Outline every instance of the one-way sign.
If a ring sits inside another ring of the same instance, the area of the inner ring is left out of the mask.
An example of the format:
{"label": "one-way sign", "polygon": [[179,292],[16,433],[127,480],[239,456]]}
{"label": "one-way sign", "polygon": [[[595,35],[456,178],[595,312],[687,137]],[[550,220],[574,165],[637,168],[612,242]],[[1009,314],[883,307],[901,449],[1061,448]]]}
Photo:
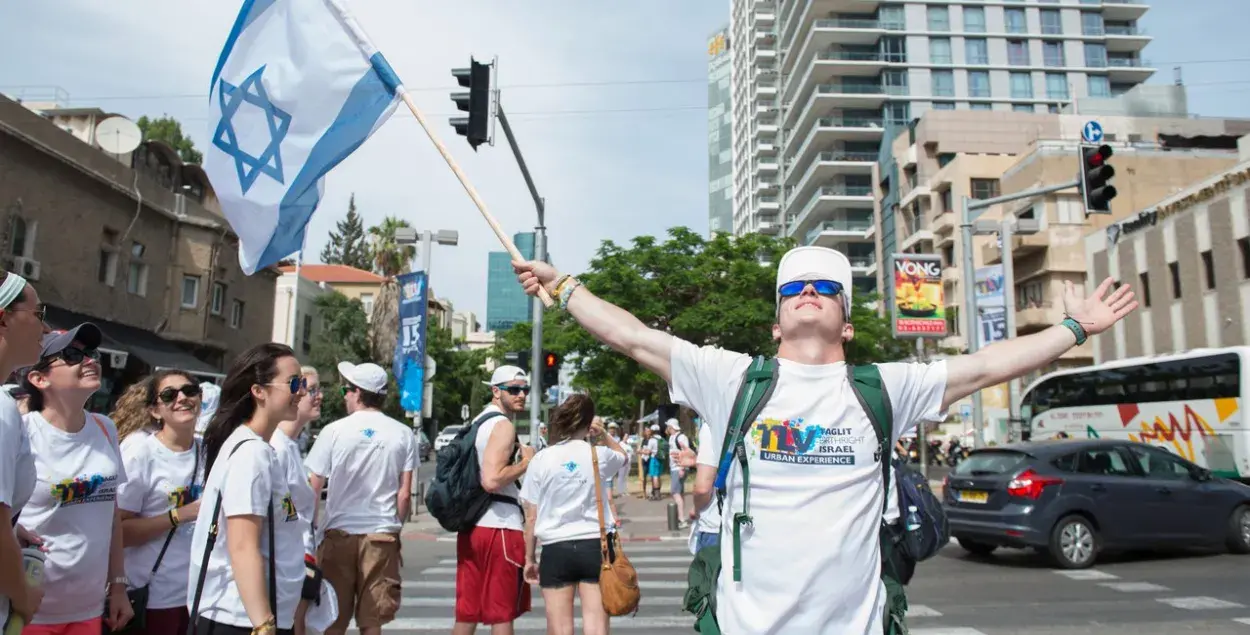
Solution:
{"label": "one-way sign", "polygon": [[1095,121],[1089,121],[1084,126],[1082,130],[1082,137],[1085,142],[1093,144],[1100,143],[1103,138],[1103,130],[1100,124]]}

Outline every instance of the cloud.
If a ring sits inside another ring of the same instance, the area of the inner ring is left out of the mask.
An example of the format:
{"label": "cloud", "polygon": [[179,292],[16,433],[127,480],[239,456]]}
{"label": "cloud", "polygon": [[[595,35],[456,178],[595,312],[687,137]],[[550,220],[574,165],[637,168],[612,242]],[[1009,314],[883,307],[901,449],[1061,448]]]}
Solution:
{"label": "cloud", "polygon": [[[484,61],[498,56],[502,99],[536,185],[546,200],[550,252],[558,266],[573,273],[583,270],[604,238],[624,242],[639,234],[661,234],[672,225],[686,225],[705,233],[707,226],[706,98],[706,37],[728,19],[725,3],[679,6],[658,2],[610,3],[477,1],[448,3],[429,0],[359,0],[350,6],[411,91],[437,136],[444,142],[507,233],[533,230],[535,208],[501,130],[496,130],[496,145],[473,152],[445,121],[455,110],[448,93],[457,88],[449,69],[467,65],[471,54]],[[132,116],[166,114],[177,117],[202,149],[207,143],[207,90],[210,76],[240,3],[203,0],[172,3],[159,0],[129,0],[119,3],[68,0],[9,4],[0,27],[0,59],[25,61],[0,67],[0,88],[52,84],[68,91],[74,106],[92,105]],[[502,247],[415,119],[402,106],[395,117],[327,178],[325,199],[311,224],[309,254],[317,255],[352,193],[368,224],[389,214],[405,218],[418,228],[459,230],[460,246],[434,248],[431,286],[460,310],[472,310],[484,321],[486,303],[487,253]],[[659,79],[697,80],[679,83],[576,86],[570,84]],[[670,109],[678,106],[694,109],[557,115],[555,111]]]}

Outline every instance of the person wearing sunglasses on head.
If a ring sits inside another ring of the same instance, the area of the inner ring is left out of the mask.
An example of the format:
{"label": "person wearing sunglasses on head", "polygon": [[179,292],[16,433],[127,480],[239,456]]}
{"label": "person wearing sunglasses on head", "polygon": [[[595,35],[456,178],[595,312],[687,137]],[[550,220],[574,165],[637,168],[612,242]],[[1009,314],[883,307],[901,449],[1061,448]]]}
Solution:
{"label": "person wearing sunglasses on head", "polygon": [[[205,469],[202,445],[195,438],[195,424],[199,414],[201,389],[193,378],[181,371],[162,369],[131,387],[138,388],[144,408],[139,414],[119,400],[119,410],[114,413],[120,435],[126,435],[120,446],[128,481],[119,488],[118,505],[121,510],[123,544],[125,548],[125,567],[136,616],[127,633],[154,635],[186,632],[188,624],[186,571],[190,563],[191,540],[200,505]],[[148,434],[127,434],[127,430],[147,430]]]}
{"label": "person wearing sunglasses on head", "polygon": [[[692,579],[719,565],[719,578],[693,581],[687,601],[690,607],[715,605],[715,614],[702,613],[698,619],[718,622],[720,632],[748,635],[756,633],[873,634],[902,632],[906,601],[898,580],[883,579],[882,520],[886,505],[890,447],[923,420],[938,420],[952,404],[977,391],[1045,367],[1088,337],[1108,330],[1137,306],[1127,284],[1108,295],[1112,280],[1108,277],[1089,298],[1081,298],[1069,284],[1064,300],[1067,318],[1047,330],[932,363],[893,363],[848,367],[846,350],[856,333],[851,320],[853,271],[846,255],[826,247],[808,246],[791,249],[779,259],[773,294],[777,313],[770,332],[779,345],[775,359],[761,359],[686,340],[648,326],[623,309],[602,300],[571,276],[564,276],[542,261],[514,262],[520,284],[531,296],[544,289],[590,334],[668,382],[671,401],[698,411],[719,442],[717,488],[724,493],[720,550],[704,549],[697,558],[708,567],[692,570]],[[757,408],[735,408],[741,387]],[[793,545],[809,545],[802,558],[793,558]]]}
{"label": "person wearing sunglasses on head", "polygon": [[132,616],[124,570],[120,513],[116,500],[119,487],[127,481],[114,423],[105,416],[84,411],[86,402],[101,386],[98,346],[103,338],[99,329],[89,322],[69,330],[45,335],[39,361],[21,373],[23,386],[30,395],[30,410],[24,421],[36,462],[38,478],[34,493],[22,511],[21,524],[42,538],[46,551],[44,586],[45,601],[24,635],[76,635],[102,631],[101,619],[111,629],[122,629]]}
{"label": "person wearing sunglasses on head", "polygon": [[203,507],[193,533],[187,591],[193,635],[264,635],[292,633],[296,608],[305,585],[304,534],[288,483],[270,441],[280,422],[297,418],[300,403],[307,394],[307,384],[293,350],[284,344],[266,343],[250,348],[234,360],[221,388],[220,405],[203,436],[208,474],[202,497]]}
{"label": "person wearing sunglasses on head", "polygon": [[[320,578],[316,577],[316,549],[317,541],[314,528],[317,498],[312,489],[309,473],[305,467],[298,440],[308,424],[320,417],[323,393],[317,368],[310,366],[301,366],[301,373],[306,383],[308,396],[300,400],[295,419],[281,421],[269,441],[276,452],[280,471],[285,475],[298,516],[304,538],[305,559],[313,568],[314,581],[309,584],[320,585]],[[296,635],[302,635],[306,632],[305,620],[309,607],[309,600],[302,598],[297,605],[293,629]]]}
{"label": "person wearing sunglasses on head", "polygon": [[324,531],[319,560],[325,578],[334,587],[338,600],[338,618],[325,635],[343,635],[353,618],[362,635],[379,635],[383,626],[393,620],[400,605],[400,531],[410,508],[413,476],[420,464],[412,428],[380,412],[386,400],[388,373],[377,364],[340,362],[336,368],[343,382],[344,400],[348,416],[323,427],[305,462],[311,477],[314,499],[329,484],[321,527]]}

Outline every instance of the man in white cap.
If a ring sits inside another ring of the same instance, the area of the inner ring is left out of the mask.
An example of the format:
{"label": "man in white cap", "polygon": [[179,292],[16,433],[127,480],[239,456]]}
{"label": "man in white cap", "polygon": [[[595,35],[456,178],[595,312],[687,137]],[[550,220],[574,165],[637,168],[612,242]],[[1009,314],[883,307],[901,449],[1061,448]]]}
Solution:
{"label": "man in white cap", "polygon": [[681,430],[679,421],[675,418],[669,418],[666,422],[666,430],[669,436],[668,443],[670,478],[670,494],[677,506],[677,516],[680,520],[679,526],[683,528],[688,525],[686,516],[684,484],[685,486],[686,469],[682,464],[680,458],[683,452],[693,452],[688,437]]}
{"label": "man in white cap", "polygon": [[329,481],[324,520],[319,523],[325,530],[318,558],[325,580],[334,586],[338,602],[338,618],[325,634],[343,635],[353,618],[362,635],[379,635],[383,626],[393,620],[401,602],[400,576],[401,558],[400,531],[409,511],[413,476],[420,465],[412,428],[380,412],[386,400],[388,373],[377,364],[340,362],[337,366],[348,416],[324,427],[305,460],[316,501]]}
{"label": "man in white cap", "polygon": [[[856,332],[849,322],[853,276],[847,256],[825,247],[800,247],[787,252],[779,262],[775,290],[778,375],[772,393],[755,420],[747,422],[742,461],[749,464],[751,519],[735,542],[735,517],[745,505],[739,459],[730,461],[721,535],[720,574],[715,586],[716,615],[721,632],[734,634],[781,633],[876,635],[885,632],[887,601],[878,535],[886,493],[883,457],[875,428],[852,388],[844,349]],[[1112,280],[1108,277],[1089,298],[1079,297],[1069,282],[1064,298],[1067,318],[1047,330],[986,347],[976,353],[928,363],[878,364],[892,417],[892,442],[923,419],[934,419],[955,402],[983,388],[996,385],[1046,366],[1089,336],[1105,332],[1137,306],[1127,284],[1107,296]],[[753,360],[750,356],[692,343],[649,327],[624,310],[594,296],[573,277],[560,275],[550,264],[534,261],[513,263],[525,292],[536,295],[541,285],[594,337],[637,361],[669,383],[672,401],[694,409],[710,425],[719,458],[737,393]],[[794,558],[795,545],[803,545],[803,558]]]}
{"label": "man in white cap", "polygon": [[524,517],[519,500],[519,483],[536,451],[533,445],[519,445],[514,423],[515,415],[524,411],[531,388],[528,375],[519,367],[506,365],[496,368],[487,384],[491,387],[492,401],[474,420],[478,427],[474,444],[480,471],[482,488],[496,497],[472,530],[459,532],[457,541],[456,597],[454,635],[473,635],[478,624],[490,625],[493,633],[512,633],[512,622],[531,610],[531,588],[523,582],[522,573],[526,560],[524,533]]}

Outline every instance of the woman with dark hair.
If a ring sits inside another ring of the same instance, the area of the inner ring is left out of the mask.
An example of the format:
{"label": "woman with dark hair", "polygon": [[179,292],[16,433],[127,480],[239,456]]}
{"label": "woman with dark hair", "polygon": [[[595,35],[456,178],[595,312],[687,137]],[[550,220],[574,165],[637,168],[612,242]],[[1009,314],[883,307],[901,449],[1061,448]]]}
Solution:
{"label": "woman with dark hair", "polygon": [[44,336],[39,360],[21,378],[29,396],[29,411],[24,420],[35,459],[38,479],[35,491],[22,512],[21,524],[41,537],[47,550],[43,588],[46,600],[23,635],[77,635],[101,631],[101,615],[108,603],[104,623],[114,631],[124,626],[132,616],[124,570],[120,513],[116,500],[118,489],[127,479],[113,422],[105,416],[87,412],[83,406],[101,386],[98,348],[103,336],[96,326],[87,322],[70,330]]}
{"label": "woman with dark hair", "polygon": [[[23,507],[32,495],[36,481],[35,460],[24,427],[18,404],[11,390],[0,391],[0,624],[12,614],[25,623],[29,623],[40,606],[42,591],[27,584],[23,566],[22,546],[14,530]],[[18,368],[36,363],[39,357],[42,333],[46,328],[43,323],[43,311],[37,292],[22,277],[0,271],[0,378],[7,378]]]}
{"label": "woman with dark hair", "polygon": [[[587,635],[607,635],[610,617],[604,611],[598,583],[601,566],[600,515],[607,529],[614,526],[612,510],[605,504],[600,512],[597,500],[609,501],[611,494],[605,483],[626,461],[626,453],[617,440],[605,433],[601,422],[595,416],[594,403],[587,395],[575,394],[553,412],[549,428],[554,444],[534,456],[521,488],[521,498],[525,511],[526,562],[523,575],[528,583],[540,585],[544,599],[549,634],[572,635],[574,631],[574,592],[581,596],[583,632]],[[537,543],[542,545],[541,563],[537,557]],[[595,440],[602,440],[606,447],[591,444]],[[611,547],[609,540],[609,558],[614,558]],[[598,481],[600,492],[594,491]],[[596,462],[599,474],[594,473]]]}
{"label": "woman with dark hair", "polygon": [[149,430],[149,434],[131,436],[121,446],[127,481],[119,490],[118,505],[121,511],[125,566],[130,588],[147,590],[146,605],[134,607],[144,611],[139,628],[130,631],[137,634],[165,635],[186,633],[188,624],[186,572],[189,565],[193,527],[200,507],[199,496],[204,480],[203,451],[193,434],[200,408],[200,387],[189,375],[177,370],[161,370],[139,383],[146,408],[143,421],[129,414],[130,420],[118,422],[119,430]]}
{"label": "woman with dark hair", "polygon": [[192,540],[188,587],[195,633],[204,635],[291,634],[296,606],[301,596],[305,576],[304,541],[299,515],[270,439],[281,422],[297,418],[299,402],[307,393],[307,384],[293,351],[286,345],[272,343],[255,346],[236,358],[222,386],[219,405],[204,434],[208,475],[203,494],[207,522],[197,522]]}
{"label": "woman with dark hair", "polygon": [[[306,425],[319,418],[322,399],[322,390],[317,369],[311,366],[302,366],[301,372],[306,382],[307,398],[300,400],[296,418],[282,421],[272,435],[270,442],[275,451],[279,470],[285,475],[299,519],[300,526],[304,539],[306,561],[316,564],[317,542],[313,525],[316,502],[311,484],[309,471],[305,467],[297,441]],[[297,604],[293,629],[296,635],[306,634],[305,621],[308,609],[308,602],[302,601]]]}

